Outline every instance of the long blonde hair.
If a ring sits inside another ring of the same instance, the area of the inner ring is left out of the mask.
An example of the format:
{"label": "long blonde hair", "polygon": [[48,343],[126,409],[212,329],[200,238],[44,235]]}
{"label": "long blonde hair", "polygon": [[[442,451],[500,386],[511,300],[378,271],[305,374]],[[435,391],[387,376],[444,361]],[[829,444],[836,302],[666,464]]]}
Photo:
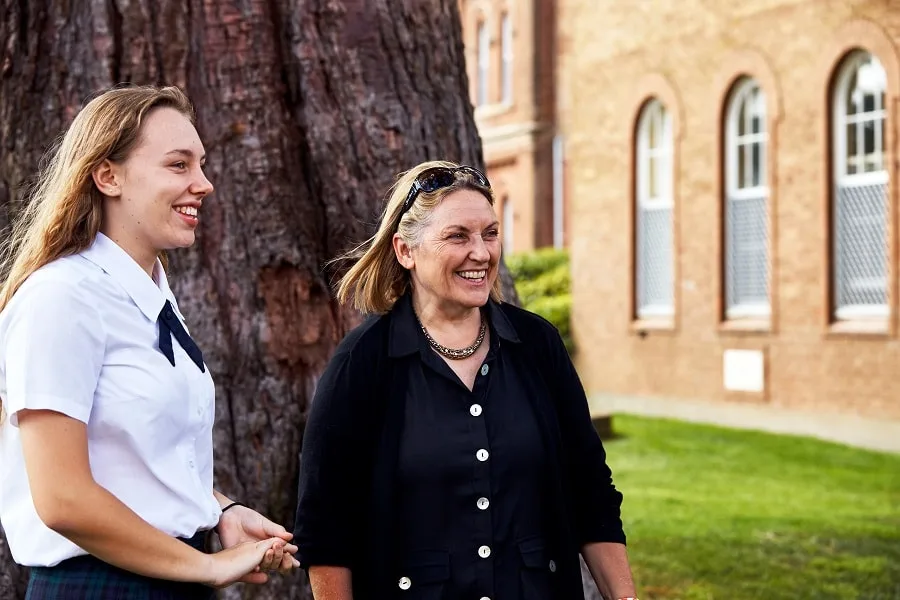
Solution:
{"label": "long blonde hair", "polygon": [[[140,142],[142,123],[151,110],[166,107],[174,108],[194,122],[193,107],[185,94],[176,87],[130,86],[110,89],[93,98],[78,114],[64,135],[48,152],[36,182],[26,197],[25,204],[0,255],[2,280],[0,287],[0,312],[4,309],[25,280],[37,270],[56,259],[83,251],[92,244],[101,227],[103,196],[94,184],[92,172],[106,160],[122,163]],[[0,419],[2,419],[2,399],[0,399]]]}
{"label": "long blonde hair", "polygon": [[[471,189],[484,195],[493,206],[494,202],[493,191],[478,185],[472,175],[462,171],[458,172],[454,184],[430,193],[420,192],[411,207],[401,217],[398,225],[397,220],[409,191],[418,176],[426,170],[436,167],[457,168],[458,164],[447,161],[427,161],[399,175],[391,189],[376,232],[372,237],[332,262],[353,261],[353,264],[338,282],[336,293],[338,301],[344,305],[352,302],[353,307],[365,314],[387,312],[410,286],[410,274],[397,260],[393,247],[393,238],[395,231],[413,248],[421,242],[421,234],[432,212],[446,196],[460,189]],[[499,276],[492,286],[491,297],[498,302],[502,297]]]}

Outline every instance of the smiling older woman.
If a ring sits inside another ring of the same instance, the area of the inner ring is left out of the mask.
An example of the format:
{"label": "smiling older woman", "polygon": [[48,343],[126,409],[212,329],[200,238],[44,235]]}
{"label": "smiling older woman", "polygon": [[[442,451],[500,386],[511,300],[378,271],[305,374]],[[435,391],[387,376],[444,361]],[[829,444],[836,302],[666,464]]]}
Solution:
{"label": "smiling older woman", "polygon": [[581,551],[606,598],[627,598],[635,595],[620,517],[621,494],[614,488],[602,444],[592,426],[584,392],[556,329],[540,317],[501,301],[498,273],[501,251],[500,234],[489,181],[478,169],[446,162],[427,162],[403,174],[392,191],[376,235],[345,257],[356,261],[339,283],[338,298],[373,316],[345,337],[319,383],[304,437],[295,538],[301,563],[307,569],[315,597],[320,600],[415,599],[549,600],[583,598],[578,557]]}

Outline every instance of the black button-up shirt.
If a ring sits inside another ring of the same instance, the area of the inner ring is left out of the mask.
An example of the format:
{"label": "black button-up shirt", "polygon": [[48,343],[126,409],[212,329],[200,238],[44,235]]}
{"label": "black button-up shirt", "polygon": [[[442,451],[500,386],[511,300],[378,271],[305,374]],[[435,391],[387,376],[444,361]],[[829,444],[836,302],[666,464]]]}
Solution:
{"label": "black button-up shirt", "polygon": [[416,571],[422,565],[449,560],[449,571],[442,597],[505,600],[521,599],[520,576],[523,566],[518,543],[543,539],[547,457],[535,416],[527,400],[528,391],[503,349],[519,340],[503,315],[485,308],[490,328],[490,349],[480,367],[471,391],[432,348],[417,325],[410,305],[400,309],[397,317],[405,322],[392,333],[396,336],[414,336],[414,340],[402,340],[402,344],[418,344],[420,360],[411,363],[397,473],[398,521],[396,525],[400,536],[400,565],[409,565],[409,571],[398,580],[398,589],[416,590],[423,585],[440,585],[417,580]]}
{"label": "black button-up shirt", "polygon": [[327,565],[348,567],[352,575],[353,595],[359,600],[465,600],[538,600],[583,598],[578,552],[586,544],[596,542],[626,543],[620,516],[621,494],[615,489],[602,444],[592,424],[584,390],[557,330],[543,318],[511,305],[491,302],[484,308],[491,327],[491,350],[485,362],[488,369],[470,393],[422,340],[407,293],[385,314],[371,317],[344,337],[318,382],[303,440],[294,540],[303,566]]}

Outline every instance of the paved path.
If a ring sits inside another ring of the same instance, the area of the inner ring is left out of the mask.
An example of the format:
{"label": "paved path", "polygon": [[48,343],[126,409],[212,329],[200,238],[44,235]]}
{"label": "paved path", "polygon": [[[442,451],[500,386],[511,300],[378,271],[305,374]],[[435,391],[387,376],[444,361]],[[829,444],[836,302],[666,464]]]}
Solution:
{"label": "paved path", "polygon": [[605,394],[595,394],[590,398],[592,413],[596,415],[618,413],[627,413],[652,417],[671,418],[686,421],[786,434],[803,435],[873,450],[900,453],[900,421],[880,420],[846,414],[802,412],[765,405],[728,403],[719,403]]}

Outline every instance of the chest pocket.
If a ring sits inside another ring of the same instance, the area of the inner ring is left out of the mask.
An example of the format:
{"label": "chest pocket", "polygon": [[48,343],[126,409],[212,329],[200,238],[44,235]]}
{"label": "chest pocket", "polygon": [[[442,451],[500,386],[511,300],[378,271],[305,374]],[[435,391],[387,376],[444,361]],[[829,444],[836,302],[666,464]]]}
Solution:
{"label": "chest pocket", "polygon": [[449,553],[442,551],[418,551],[410,554],[401,569],[396,583],[398,591],[393,597],[404,600],[440,600],[443,596],[446,584],[450,577],[450,566]]}

